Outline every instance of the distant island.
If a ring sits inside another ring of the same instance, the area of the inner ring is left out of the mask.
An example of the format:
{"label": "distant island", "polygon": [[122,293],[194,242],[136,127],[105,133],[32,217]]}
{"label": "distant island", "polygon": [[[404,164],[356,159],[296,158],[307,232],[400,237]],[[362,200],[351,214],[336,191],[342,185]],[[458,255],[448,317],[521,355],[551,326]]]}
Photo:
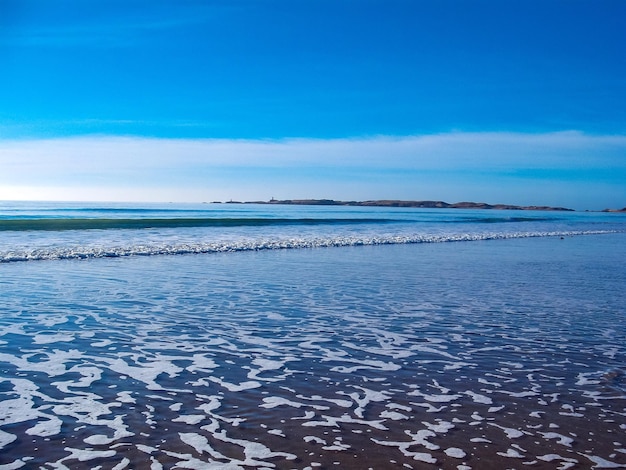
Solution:
{"label": "distant island", "polygon": [[298,199],[278,200],[273,198],[269,201],[249,201],[243,202],[230,200],[226,203],[235,204],[263,204],[286,205],[312,205],[335,206],[358,206],[381,207],[425,208],[450,209],[483,209],[506,210],[525,210],[548,211],[575,211],[572,209],[561,207],[539,206],[521,206],[505,204],[493,204],[470,202],[465,202],[449,203],[442,201],[422,201],[388,200],[348,201],[338,201],[330,199]]}

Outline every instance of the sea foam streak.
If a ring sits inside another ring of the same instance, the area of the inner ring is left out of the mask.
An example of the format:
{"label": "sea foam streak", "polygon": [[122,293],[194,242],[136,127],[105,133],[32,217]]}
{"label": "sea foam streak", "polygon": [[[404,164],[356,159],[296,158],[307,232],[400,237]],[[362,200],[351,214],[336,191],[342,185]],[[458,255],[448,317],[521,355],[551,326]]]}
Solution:
{"label": "sea foam streak", "polygon": [[28,261],[109,258],[137,256],[198,254],[272,250],[381,245],[461,242],[546,237],[564,237],[618,233],[613,230],[588,230],[584,231],[522,232],[499,232],[432,235],[434,234],[361,237],[355,236],[322,237],[306,238],[246,239],[229,242],[174,243],[167,244],[155,243],[145,243],[134,245],[102,246],[68,246],[51,248],[21,249],[0,252],[0,263]]}

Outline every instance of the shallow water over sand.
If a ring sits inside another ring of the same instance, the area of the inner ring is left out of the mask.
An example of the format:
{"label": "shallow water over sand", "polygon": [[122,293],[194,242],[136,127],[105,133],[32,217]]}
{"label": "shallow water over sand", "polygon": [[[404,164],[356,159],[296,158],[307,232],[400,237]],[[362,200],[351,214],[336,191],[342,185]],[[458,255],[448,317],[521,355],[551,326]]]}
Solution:
{"label": "shallow water over sand", "polygon": [[626,467],[626,292],[626,247],[624,233],[566,238],[513,239],[439,244],[352,247],[79,261],[49,261],[0,265],[0,468],[343,468],[546,469]]}

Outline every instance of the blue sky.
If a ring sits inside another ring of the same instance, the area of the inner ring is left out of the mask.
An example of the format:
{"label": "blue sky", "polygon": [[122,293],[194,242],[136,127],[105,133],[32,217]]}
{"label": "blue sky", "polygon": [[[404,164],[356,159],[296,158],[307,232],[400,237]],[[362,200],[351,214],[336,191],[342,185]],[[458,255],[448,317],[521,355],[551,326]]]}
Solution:
{"label": "blue sky", "polygon": [[270,198],[413,199],[471,200],[497,203],[562,205],[584,210],[626,206],[626,2],[619,0],[489,0],[284,0],[162,1],[0,0],[0,199],[124,200],[149,201],[266,200]]}

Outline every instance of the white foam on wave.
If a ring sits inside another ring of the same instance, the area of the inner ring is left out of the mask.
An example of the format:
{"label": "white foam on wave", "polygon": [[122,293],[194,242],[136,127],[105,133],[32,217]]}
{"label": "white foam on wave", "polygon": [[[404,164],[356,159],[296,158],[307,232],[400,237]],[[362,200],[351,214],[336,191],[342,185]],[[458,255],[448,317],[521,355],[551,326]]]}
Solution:
{"label": "white foam on wave", "polygon": [[354,387],[359,389],[363,392],[362,396],[359,392],[353,392],[349,394],[344,392],[340,392],[340,394],[347,395],[352,399],[357,406],[354,411],[354,414],[359,418],[363,419],[365,409],[370,402],[383,402],[389,400],[389,395],[385,392],[377,391],[369,389],[362,387]]}
{"label": "white foam on wave", "polygon": [[[43,411],[35,405],[35,398],[39,399],[43,399],[49,403],[52,399],[39,391],[39,388],[29,380],[16,378],[10,379],[0,379],[0,383],[6,381],[11,382],[13,386],[13,393],[17,394],[18,398],[0,400],[0,426],[38,420],[41,420],[26,430],[25,433],[32,436],[47,437],[61,433],[61,421],[57,416]],[[0,449],[9,444],[17,439],[16,435],[0,430]]]}
{"label": "white foam on wave", "polygon": [[[576,385],[582,386],[589,385],[595,385],[600,383],[600,380],[598,378],[598,374],[593,372],[589,373],[579,373],[577,377],[578,379],[576,383]],[[594,377],[595,378],[590,378],[590,377]]]}
{"label": "white foam on wave", "polygon": [[470,396],[475,403],[490,405],[494,402],[493,401],[492,399],[484,395],[468,390],[464,392],[466,395]]}
{"label": "white foam on wave", "polygon": [[27,435],[33,435],[42,437],[46,437],[59,434],[61,431],[62,421],[58,418],[52,415],[50,418],[44,421],[39,422],[34,426],[30,428],[25,431]]}
{"label": "white foam on wave", "polygon": [[411,402],[411,404],[417,406],[426,408],[426,412],[431,413],[438,413],[448,408],[448,406],[444,405],[437,407],[433,406],[431,403],[425,402],[421,403],[415,402]]}
{"label": "white foam on wave", "polygon": [[397,403],[391,402],[386,404],[386,407],[395,410],[401,410],[407,412],[411,412],[412,408],[408,406],[399,404]]}
{"label": "white foam on wave", "polygon": [[109,359],[111,358],[101,358],[103,362],[107,363],[110,369],[118,373],[126,375],[146,384],[149,390],[159,390],[163,388],[156,382],[156,378],[162,374],[167,374],[171,377],[176,377],[183,369],[176,365],[166,358],[155,358],[151,361],[137,366],[131,365],[121,358]]}
{"label": "white foam on wave", "polygon": [[118,392],[117,397],[118,395],[117,401],[121,402],[122,403],[136,403],[136,399],[131,396],[133,392],[127,391],[121,391],[123,392]]}
{"label": "white foam on wave", "polygon": [[506,452],[496,452],[496,454],[501,456],[504,457],[521,459],[525,456],[518,451],[518,450],[512,448],[508,448]]}
{"label": "white foam on wave", "polygon": [[544,438],[549,439],[556,439],[558,444],[565,445],[563,446],[571,447],[573,442],[574,442],[574,439],[568,436],[565,436],[561,434],[553,432],[540,432],[540,433]]}
{"label": "white foam on wave", "polygon": [[404,414],[398,412],[385,410],[386,411],[381,412],[380,416],[381,418],[390,419],[394,421],[402,420],[406,420],[410,419],[410,417]]}
{"label": "white foam on wave", "polygon": [[38,323],[44,326],[49,327],[61,324],[67,323],[69,318],[65,315],[51,315],[39,319]]}
{"label": "white foam on wave", "polygon": [[[313,401],[324,401],[345,408],[351,407],[353,402],[349,400],[329,398],[323,397],[319,395],[313,395],[309,397],[305,396],[301,394],[296,394],[296,398],[304,400]],[[294,389],[291,393],[295,393]]]}
{"label": "white foam on wave", "polygon": [[172,419],[172,422],[181,422],[190,425],[194,425],[198,424],[203,421],[206,417],[205,415],[182,415]]}
{"label": "white foam on wave", "polygon": [[48,260],[110,258],[138,256],[198,254],[275,250],[313,248],[407,244],[460,242],[525,238],[557,237],[619,233],[614,230],[579,230],[577,231],[494,232],[437,234],[394,235],[380,236],[346,236],[299,238],[279,238],[275,239],[257,238],[246,239],[230,242],[173,243],[169,244],[150,242],[143,242],[137,245],[99,246],[79,246],[47,248],[17,249],[7,251],[0,251],[0,263]]}
{"label": "white foam on wave", "polygon": [[360,424],[372,427],[379,430],[387,430],[388,428],[381,423],[385,420],[372,420],[356,419],[344,413],[341,417],[337,417],[322,415],[323,420],[315,421],[308,421],[303,423],[302,425],[308,427],[326,426],[329,427],[338,427],[342,423]]}
{"label": "white foam on wave", "polygon": [[[33,397],[38,391],[38,387],[33,383],[26,379],[4,379],[0,378],[0,382],[8,381],[13,384],[13,390],[15,394],[20,395],[16,398],[0,401],[0,425],[12,424],[36,419],[41,415],[38,411],[34,409],[34,402]],[[9,438],[7,433],[0,435],[0,439],[6,442]]]}
{"label": "white foam on wave", "polygon": [[372,369],[391,372],[391,371],[398,371],[401,367],[400,365],[388,362],[372,360],[362,360],[360,365],[350,366],[352,367],[344,366],[336,366],[330,369],[333,372],[339,372],[349,374],[359,370]]}
{"label": "white foam on wave", "polygon": [[471,437],[470,442],[477,443],[490,443],[493,442],[485,438],[472,438]]}
{"label": "white foam on wave", "polygon": [[376,331],[376,334],[385,337],[378,340],[380,347],[364,346],[353,342],[347,341],[342,342],[342,346],[359,351],[363,351],[370,354],[385,356],[389,356],[395,359],[399,359],[411,357],[414,354],[411,350],[410,345],[407,345],[407,339],[398,334],[392,337],[389,332],[381,331]]}
{"label": "white foam on wave", "polygon": [[462,396],[459,394],[450,394],[452,395],[444,394],[426,394],[416,390],[409,393],[409,395],[415,396],[419,396],[430,402],[439,403],[447,403],[458,400]]}
{"label": "white foam on wave", "polygon": [[69,334],[58,333],[56,334],[38,334],[33,337],[33,342],[36,344],[48,344],[60,342],[70,342],[74,340],[74,336]]}
{"label": "white foam on wave", "polygon": [[[116,455],[116,451],[112,450],[106,450],[102,451],[87,449],[79,449],[67,447],[63,449],[71,454],[56,462],[59,464],[67,460],[77,460],[80,462],[84,462],[100,458],[108,458],[112,457]],[[60,468],[68,468],[64,466]]]}
{"label": "white foam on wave", "polygon": [[332,451],[344,451],[350,449],[349,445],[342,442],[342,438],[337,436],[331,445],[327,445],[322,447],[323,450]]}
{"label": "white foam on wave", "polygon": [[208,377],[209,380],[216,383],[225,388],[231,392],[239,392],[256,388],[263,386],[259,381],[245,381],[239,384],[231,383],[226,381],[221,378],[215,377]]}
{"label": "white foam on wave", "polygon": [[[278,371],[284,368],[286,363],[292,361],[296,361],[296,357],[288,357],[280,360],[264,358],[265,357],[257,357],[251,361],[250,371],[246,376],[253,381],[261,380],[267,382],[276,382],[284,379],[287,374],[280,374],[277,376],[269,377],[265,375],[261,377],[260,374],[264,374],[270,372]],[[257,366],[255,368],[251,366]]]}
{"label": "white foam on wave", "polygon": [[510,439],[518,438],[524,436],[525,432],[518,429],[502,426],[495,423],[488,423],[492,426],[499,428],[503,431],[505,432],[506,436]]}
{"label": "white foam on wave", "polygon": [[71,393],[70,387],[86,388],[102,378],[102,371],[99,367],[84,366],[74,366],[69,369],[69,372],[78,373],[82,376],[79,380],[57,381],[51,384],[54,385],[61,391],[67,393]]}
{"label": "white foam on wave", "polygon": [[317,410],[327,410],[330,408],[327,406],[323,406],[303,403],[290,400],[280,397],[272,396],[274,397],[267,397],[263,398],[263,403],[258,406],[269,409],[275,408],[279,406],[288,406],[296,408],[306,407],[310,407]]}
{"label": "white foam on wave", "polygon": [[593,469],[601,469],[622,468],[626,468],[626,464],[619,464],[602,458],[598,456],[579,453],[588,459],[594,464]]}
{"label": "white foam on wave", "polygon": [[0,430],[0,449],[4,448],[7,445],[17,440],[17,436],[14,434],[10,433]]}
{"label": "white foam on wave", "polygon": [[427,422],[422,422],[428,429],[436,433],[443,434],[447,433],[451,429],[455,428],[455,425],[450,422],[438,419],[436,424]]}
{"label": "white foam on wave", "polygon": [[23,468],[26,464],[27,463],[23,460],[28,460],[26,459],[17,459],[10,463],[6,464],[0,465],[0,470],[17,470],[15,469]]}
{"label": "white foam on wave", "polygon": [[242,465],[255,466],[261,466],[266,467],[273,464],[268,464],[265,460],[275,457],[282,457],[288,460],[294,460],[298,457],[293,454],[282,452],[274,452],[266,446],[260,443],[241,439],[236,439],[227,437],[226,432],[222,430],[220,433],[213,434],[215,438],[224,442],[234,444],[243,447],[243,451],[245,458],[241,463]]}
{"label": "white foam on wave", "polygon": [[200,454],[207,453],[213,458],[228,461],[227,457],[214,449],[209,443],[208,439],[204,436],[200,434],[189,432],[185,433],[179,433],[179,436],[182,442],[192,447]]}
{"label": "white foam on wave", "polygon": [[35,354],[31,353],[20,356],[11,355],[11,354],[0,353],[0,362],[4,362],[15,365],[18,369],[23,371],[42,372],[52,377],[65,374],[67,370],[65,363],[71,360],[78,360],[83,357],[83,353],[75,349],[66,351],[56,350],[43,352],[45,359],[40,357],[37,361],[29,361]]}
{"label": "white foam on wave", "polygon": [[578,464],[578,460],[573,458],[563,457],[557,454],[546,454],[541,456],[537,456],[537,459],[547,462],[552,462],[558,460],[562,462],[558,469],[559,470],[566,470],[575,466]]}
{"label": "white foam on wave", "polygon": [[386,446],[397,447],[403,455],[413,458],[415,460],[433,464],[437,462],[437,459],[433,457],[430,453],[410,451],[409,448],[416,446],[424,447],[429,450],[440,450],[439,446],[428,441],[428,438],[435,437],[436,435],[433,431],[427,430],[421,430],[414,433],[410,431],[405,431],[405,434],[409,436],[412,440],[408,441],[391,441],[372,439],[372,441],[380,445]]}
{"label": "white foam on wave", "polygon": [[444,452],[447,456],[454,458],[460,459],[465,458],[466,454],[462,449],[454,447],[452,447],[445,449]]}

